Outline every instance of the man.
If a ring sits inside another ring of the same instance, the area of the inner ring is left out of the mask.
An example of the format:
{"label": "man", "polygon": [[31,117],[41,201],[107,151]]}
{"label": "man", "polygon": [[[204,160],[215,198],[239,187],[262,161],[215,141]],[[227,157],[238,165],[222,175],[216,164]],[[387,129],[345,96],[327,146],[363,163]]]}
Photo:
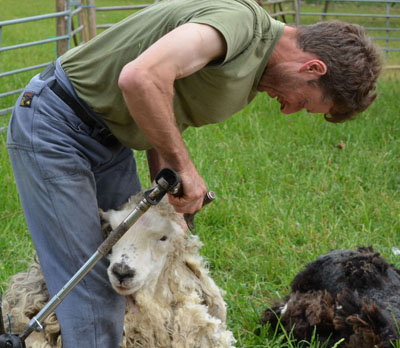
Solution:
{"label": "man", "polygon": [[[116,208],[141,188],[131,148],[147,151],[151,177],[163,167],[175,169],[182,179],[184,196],[168,198],[177,211],[191,213],[200,210],[206,186],[191,160],[182,138],[182,132],[188,127],[220,122],[242,109],[261,91],[280,101],[282,113],[291,113],[304,109],[312,113],[324,113],[329,121],[340,122],[365,109],[373,100],[376,81],[381,69],[380,54],[361,28],[337,22],[328,22],[308,27],[292,28],[272,19],[252,0],[171,0],[151,6],[117,24],[83,46],[72,49],[32,80],[17,102],[8,132],[8,148],[28,226],[51,294],[59,290],[96,249],[102,240],[97,209]],[[105,261],[98,264],[68,296],[56,311],[62,329],[63,347],[117,347],[121,339],[125,300],[114,293],[107,282]]]}

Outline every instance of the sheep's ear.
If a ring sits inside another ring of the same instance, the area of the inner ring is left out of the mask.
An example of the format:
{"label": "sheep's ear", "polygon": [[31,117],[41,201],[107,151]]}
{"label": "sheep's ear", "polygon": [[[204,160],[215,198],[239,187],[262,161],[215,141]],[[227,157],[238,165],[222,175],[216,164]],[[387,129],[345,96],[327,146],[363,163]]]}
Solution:
{"label": "sheep's ear", "polygon": [[103,221],[110,224],[111,228],[114,229],[128,216],[131,211],[129,210],[109,210],[105,212],[101,211],[100,210],[100,215],[101,221]]}
{"label": "sheep's ear", "polygon": [[101,209],[99,209],[99,213],[101,229],[102,231],[103,239],[106,239],[112,230],[112,228],[108,220],[106,219],[104,211]]}

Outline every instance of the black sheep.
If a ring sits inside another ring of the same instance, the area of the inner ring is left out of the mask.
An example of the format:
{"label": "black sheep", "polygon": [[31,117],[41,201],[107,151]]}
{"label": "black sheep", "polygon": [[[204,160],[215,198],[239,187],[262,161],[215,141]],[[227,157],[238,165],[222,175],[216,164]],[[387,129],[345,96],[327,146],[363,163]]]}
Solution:
{"label": "black sheep", "polygon": [[319,341],[326,344],[325,347],[331,347],[341,339],[345,341],[339,345],[344,348],[394,348],[393,342],[399,339],[400,313],[400,270],[389,264],[371,247],[361,247],[356,250],[336,250],[319,257],[314,261],[307,264],[305,269],[296,275],[291,285],[291,293],[283,300],[266,309],[262,316],[262,324],[270,323],[274,327],[281,325],[288,332],[292,332],[294,339],[310,341],[315,328]]}

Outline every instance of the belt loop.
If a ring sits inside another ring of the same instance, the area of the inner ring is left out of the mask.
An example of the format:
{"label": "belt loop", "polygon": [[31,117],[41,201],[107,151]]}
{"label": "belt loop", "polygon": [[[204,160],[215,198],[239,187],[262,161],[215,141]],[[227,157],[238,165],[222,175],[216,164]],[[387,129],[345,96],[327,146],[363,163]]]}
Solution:
{"label": "belt loop", "polygon": [[55,63],[53,60],[41,73],[40,72],[39,79],[43,81],[48,79],[49,77],[53,76],[56,68]]}
{"label": "belt loop", "polygon": [[103,145],[110,148],[118,148],[121,144],[110,131],[109,129],[99,125],[95,127],[94,127],[91,134],[91,138],[92,137],[98,141]]}

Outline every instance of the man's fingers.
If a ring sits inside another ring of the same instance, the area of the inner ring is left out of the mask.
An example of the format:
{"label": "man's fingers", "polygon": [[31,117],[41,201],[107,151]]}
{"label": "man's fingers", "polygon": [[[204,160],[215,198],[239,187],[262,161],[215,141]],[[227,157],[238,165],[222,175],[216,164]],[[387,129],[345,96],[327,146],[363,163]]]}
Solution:
{"label": "man's fingers", "polygon": [[174,206],[175,210],[180,213],[187,213],[192,214],[200,210],[201,210],[202,206],[203,198],[201,198],[193,200],[194,199],[188,200],[186,196],[179,197],[168,194],[169,203]]}

